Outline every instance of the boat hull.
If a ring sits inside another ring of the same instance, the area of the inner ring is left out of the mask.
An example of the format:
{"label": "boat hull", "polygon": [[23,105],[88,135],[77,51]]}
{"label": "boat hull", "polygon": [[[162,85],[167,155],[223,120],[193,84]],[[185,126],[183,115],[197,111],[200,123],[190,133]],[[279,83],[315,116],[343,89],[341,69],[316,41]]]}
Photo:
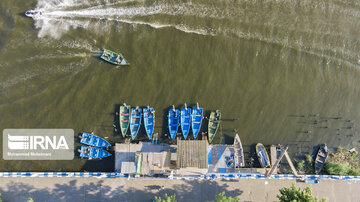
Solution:
{"label": "boat hull", "polygon": [[172,140],[174,140],[176,136],[179,124],[179,110],[177,109],[175,109],[175,112],[173,109],[169,109],[168,118],[168,123],[170,136]]}
{"label": "boat hull", "polygon": [[203,108],[201,108],[193,107],[191,117],[191,126],[193,135],[195,139],[196,139],[199,132],[201,128],[201,125],[203,117]]}
{"label": "boat hull", "polygon": [[189,133],[191,125],[191,109],[189,108],[181,108],[181,113],[180,120],[181,124],[181,130],[185,141]]}
{"label": "boat hull", "polygon": [[256,146],[256,153],[261,166],[261,167],[266,168],[270,168],[271,166],[268,154],[267,153],[266,149],[263,144],[259,143]]}
{"label": "boat hull", "polygon": [[314,165],[315,169],[315,173],[317,173],[317,174],[321,171],[324,166],[325,162],[329,152],[327,148],[326,144],[322,144],[324,145],[321,145],[318,151],[316,156]]}
{"label": "boat hull", "polygon": [[210,113],[208,128],[208,134],[209,142],[210,144],[213,140],[215,136],[219,126],[220,124],[221,114],[218,110]]}
{"label": "boat hull", "polygon": [[39,11],[34,10],[30,10],[25,12],[25,16],[33,18],[40,16],[42,13]]}
{"label": "boat hull", "polygon": [[131,106],[123,105],[121,107],[120,105],[119,116],[119,123],[121,131],[123,137],[125,137],[128,129],[129,128],[130,120],[130,114]]}
{"label": "boat hull", "polygon": [[80,143],[85,144],[90,146],[99,147],[108,147],[112,145],[104,139],[98,136],[92,134],[86,133],[82,133],[82,134],[81,138]]}
{"label": "boat hull", "polygon": [[130,131],[132,139],[133,140],[135,139],[139,130],[141,123],[141,116],[142,112],[141,108],[133,108],[131,109],[130,126]]}
{"label": "boat hull", "polygon": [[237,133],[234,139],[234,148],[235,164],[235,168],[242,167],[246,166],[245,165],[243,149],[242,144],[240,138],[238,134]]}
{"label": "boat hull", "polygon": [[155,121],[155,112],[153,108],[144,108],[143,110],[144,122],[145,130],[147,135],[150,141],[152,139],[153,131],[154,131]]}
{"label": "boat hull", "polygon": [[129,65],[128,61],[121,55],[123,54],[118,53],[105,49],[104,48],[102,55],[101,54],[100,58],[112,64],[117,65]]}
{"label": "boat hull", "polygon": [[108,152],[102,149],[93,147],[85,146],[81,146],[80,155],[81,158],[95,159],[99,159],[104,158],[111,156],[111,153]]}

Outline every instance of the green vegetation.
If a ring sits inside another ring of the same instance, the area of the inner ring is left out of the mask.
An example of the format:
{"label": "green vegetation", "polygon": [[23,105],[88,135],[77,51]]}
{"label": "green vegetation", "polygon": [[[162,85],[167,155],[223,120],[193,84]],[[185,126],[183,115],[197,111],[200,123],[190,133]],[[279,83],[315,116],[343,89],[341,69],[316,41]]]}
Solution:
{"label": "green vegetation", "polygon": [[304,160],[300,160],[302,161],[297,162],[297,167],[299,171],[304,171],[305,165],[305,161]]}
{"label": "green vegetation", "polygon": [[31,198],[29,198],[27,202],[33,202],[35,201]]}
{"label": "green vegetation", "polygon": [[216,194],[215,202],[236,202],[240,200],[236,197],[234,198],[230,196],[228,198],[225,194],[225,192],[223,192],[219,193],[217,196]]}
{"label": "green vegetation", "polygon": [[338,148],[336,153],[332,153],[325,166],[325,170],[328,174],[333,175],[360,175],[360,164],[358,152],[354,151],[355,152],[350,152],[344,149],[340,148]]}
{"label": "green vegetation", "polygon": [[311,155],[307,154],[305,156],[305,160],[302,160],[298,161],[296,165],[298,170],[300,171],[298,172],[302,172],[308,174],[315,174],[315,171],[313,165],[313,157]]}
{"label": "green vegetation", "polygon": [[166,193],[163,200],[161,197],[156,197],[155,195],[155,202],[176,202],[176,197],[175,199],[176,195],[175,194],[170,196],[169,197]]}
{"label": "green vegetation", "polygon": [[[290,188],[286,187],[280,189],[280,195],[277,195],[277,199],[278,198],[280,202],[317,202],[318,200],[318,198],[313,196],[312,193],[312,191],[310,187],[307,187],[302,190],[299,188],[295,187],[295,186],[294,182]],[[321,199],[320,202],[324,202],[328,200],[325,199]]]}
{"label": "green vegetation", "polygon": [[0,202],[3,202],[1,196],[2,194],[0,192]]}
{"label": "green vegetation", "polygon": [[[236,202],[240,200],[236,197],[234,198],[229,196],[228,198],[225,194],[225,192],[223,192],[216,195],[215,201],[212,202]],[[155,202],[177,202],[175,194],[170,196],[169,197],[166,193],[163,199],[160,197],[155,197]],[[28,202],[30,202],[29,200]],[[31,202],[33,202],[32,200]]]}
{"label": "green vegetation", "polygon": [[313,163],[313,159],[311,155],[307,154],[305,156],[306,161],[308,164],[312,164]]}

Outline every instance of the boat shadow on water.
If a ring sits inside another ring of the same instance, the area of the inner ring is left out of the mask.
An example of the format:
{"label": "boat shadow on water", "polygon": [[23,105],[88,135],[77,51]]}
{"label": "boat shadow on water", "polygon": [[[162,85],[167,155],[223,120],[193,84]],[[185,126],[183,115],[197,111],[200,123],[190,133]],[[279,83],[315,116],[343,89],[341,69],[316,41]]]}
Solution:
{"label": "boat shadow on water", "polygon": [[168,124],[168,113],[171,108],[172,110],[172,106],[168,106],[167,108],[163,109],[162,114],[163,119],[162,122],[162,135],[157,138],[159,138],[158,141],[171,144],[171,143],[175,143],[176,138],[173,140],[171,140],[170,135]]}
{"label": "boat shadow on water", "polygon": [[114,112],[113,114],[114,118],[113,127],[114,127],[113,131],[113,135],[115,136],[119,136],[120,135],[122,137],[120,126],[119,119],[119,109],[121,105],[122,104],[115,104],[114,107]]}

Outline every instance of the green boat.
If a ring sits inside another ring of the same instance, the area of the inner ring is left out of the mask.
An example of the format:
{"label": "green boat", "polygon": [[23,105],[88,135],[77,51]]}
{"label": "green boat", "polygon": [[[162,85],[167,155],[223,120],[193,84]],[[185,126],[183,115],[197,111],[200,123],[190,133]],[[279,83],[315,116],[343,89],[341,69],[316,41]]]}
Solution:
{"label": "green boat", "polygon": [[213,140],[215,136],[217,131],[220,124],[220,122],[221,114],[219,110],[214,111],[216,112],[212,111],[210,114],[210,116],[208,126],[208,136],[209,142],[210,144]]}
{"label": "green boat", "polygon": [[130,112],[131,106],[129,106],[124,103],[124,104],[120,106],[119,115],[120,129],[121,127],[122,136],[125,137],[129,126],[130,114],[129,116]]}
{"label": "green boat", "polygon": [[100,58],[110,63],[117,65],[129,65],[128,61],[120,54],[114,52],[106,49],[104,49],[102,55],[101,54]]}

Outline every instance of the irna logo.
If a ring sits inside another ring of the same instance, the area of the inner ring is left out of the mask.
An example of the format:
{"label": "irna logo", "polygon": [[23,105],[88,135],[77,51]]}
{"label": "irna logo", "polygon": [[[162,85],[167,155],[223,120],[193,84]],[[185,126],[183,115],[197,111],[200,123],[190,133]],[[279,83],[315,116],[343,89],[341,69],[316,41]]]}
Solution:
{"label": "irna logo", "polygon": [[12,136],[8,133],[8,148],[12,150],[34,150],[41,149],[45,150],[52,149],[56,150],[63,149],[69,149],[69,147],[64,136],[56,137],[58,136],[51,136],[53,137],[47,136]]}
{"label": "irna logo", "polygon": [[3,159],[6,160],[72,160],[74,157],[74,129],[3,129]]}

